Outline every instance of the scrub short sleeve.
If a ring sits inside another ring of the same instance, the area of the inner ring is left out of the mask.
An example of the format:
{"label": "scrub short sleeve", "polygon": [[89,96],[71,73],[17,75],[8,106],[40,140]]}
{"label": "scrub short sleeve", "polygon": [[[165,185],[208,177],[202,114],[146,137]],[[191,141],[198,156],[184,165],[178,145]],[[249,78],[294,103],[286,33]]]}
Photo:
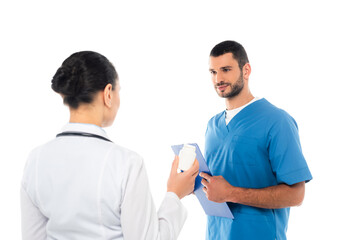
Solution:
{"label": "scrub short sleeve", "polygon": [[302,152],[297,125],[294,119],[283,110],[277,117],[270,126],[268,142],[267,144],[269,152],[269,158],[271,163],[272,169],[275,174],[278,183],[284,183],[290,185],[303,181],[307,182],[311,180],[312,176],[310,172]]}

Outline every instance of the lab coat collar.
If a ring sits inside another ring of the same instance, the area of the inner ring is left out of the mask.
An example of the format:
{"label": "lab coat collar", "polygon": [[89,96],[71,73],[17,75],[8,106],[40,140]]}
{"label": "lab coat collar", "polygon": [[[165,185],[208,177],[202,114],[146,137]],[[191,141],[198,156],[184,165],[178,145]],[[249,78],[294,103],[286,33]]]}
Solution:
{"label": "lab coat collar", "polygon": [[89,133],[101,136],[105,138],[109,139],[104,129],[98,126],[93,124],[79,123],[67,123],[61,130],[61,132],[82,132]]}

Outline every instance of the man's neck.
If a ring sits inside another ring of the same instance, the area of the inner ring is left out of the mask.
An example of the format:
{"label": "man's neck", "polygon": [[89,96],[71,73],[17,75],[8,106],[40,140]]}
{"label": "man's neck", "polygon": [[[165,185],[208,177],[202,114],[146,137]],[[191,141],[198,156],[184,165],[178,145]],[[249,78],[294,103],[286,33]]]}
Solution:
{"label": "man's neck", "polygon": [[250,102],[250,101],[254,99],[254,96],[250,93],[252,92],[243,92],[232,98],[227,98],[225,101],[227,110],[230,110],[238,108],[245,105]]}

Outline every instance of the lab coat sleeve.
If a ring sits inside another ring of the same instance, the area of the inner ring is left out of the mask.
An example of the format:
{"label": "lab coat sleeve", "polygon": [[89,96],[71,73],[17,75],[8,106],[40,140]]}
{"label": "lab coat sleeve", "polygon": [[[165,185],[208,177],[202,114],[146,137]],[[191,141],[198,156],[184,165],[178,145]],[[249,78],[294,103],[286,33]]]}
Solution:
{"label": "lab coat sleeve", "polygon": [[47,218],[42,214],[38,208],[34,205],[23,186],[21,186],[21,216],[22,222],[21,221],[22,230],[22,240],[42,240],[47,238],[46,229]]}
{"label": "lab coat sleeve", "polygon": [[138,166],[133,166],[129,173],[126,183],[125,190],[121,206],[121,224],[125,240],[139,239],[140,240],[164,240],[162,239],[171,240],[177,238],[184,223],[187,215],[186,210],[180,201],[177,195],[173,193],[167,193],[157,213],[150,191],[145,167],[142,160],[138,162]]}

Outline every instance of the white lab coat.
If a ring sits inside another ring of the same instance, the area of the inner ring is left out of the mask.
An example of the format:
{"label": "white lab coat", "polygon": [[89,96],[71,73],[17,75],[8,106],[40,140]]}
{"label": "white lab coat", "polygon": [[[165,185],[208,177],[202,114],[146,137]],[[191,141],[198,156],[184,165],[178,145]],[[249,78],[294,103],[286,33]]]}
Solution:
{"label": "white lab coat", "polygon": [[[97,138],[78,136],[63,136],[55,139],[33,150],[29,156],[24,172],[21,188],[22,228],[23,240],[62,239],[70,240],[91,239],[123,239],[127,240],[156,239],[176,239],[186,219],[186,210],[175,193],[167,193],[158,211],[155,208],[150,191],[143,159],[136,153],[112,143]],[[69,123],[61,130],[91,133],[107,138],[105,131],[98,126],[87,124]]]}

